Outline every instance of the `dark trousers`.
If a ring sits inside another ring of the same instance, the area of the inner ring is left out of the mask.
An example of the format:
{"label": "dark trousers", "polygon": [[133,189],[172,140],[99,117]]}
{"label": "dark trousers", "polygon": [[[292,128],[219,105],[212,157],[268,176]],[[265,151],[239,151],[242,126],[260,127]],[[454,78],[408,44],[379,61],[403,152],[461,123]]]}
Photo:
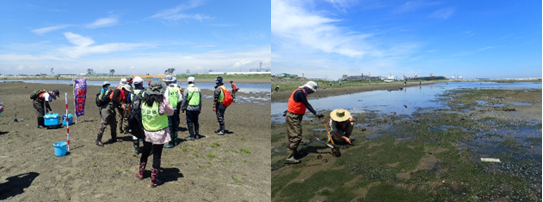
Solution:
{"label": "dark trousers", "polygon": [[220,127],[221,125],[221,129],[225,129],[223,128],[225,124],[224,120],[224,116],[226,108],[222,103],[218,103],[216,107],[216,113],[217,119],[219,123]]}
{"label": "dark trousers", "polygon": [[45,101],[42,99],[37,98],[33,100],[33,106],[36,110],[36,113],[38,118],[42,118],[45,115],[44,104]]}
{"label": "dark trousers", "polygon": [[147,163],[148,158],[151,152],[152,149],[153,151],[153,163],[152,168],[158,169],[160,168],[161,160],[161,156],[164,144],[157,145],[153,145],[152,143],[144,141],[144,145],[142,153],[140,160],[140,162],[144,162]]}
{"label": "dark trousers", "polygon": [[170,132],[170,134],[174,134],[178,131],[177,130],[179,123],[179,112],[178,110],[174,110],[174,114],[172,116],[168,116],[168,121]]}
{"label": "dark trousers", "polygon": [[193,124],[196,126],[199,126],[199,119],[198,121],[199,115],[199,111],[186,111],[186,113],[187,125],[189,126]]}

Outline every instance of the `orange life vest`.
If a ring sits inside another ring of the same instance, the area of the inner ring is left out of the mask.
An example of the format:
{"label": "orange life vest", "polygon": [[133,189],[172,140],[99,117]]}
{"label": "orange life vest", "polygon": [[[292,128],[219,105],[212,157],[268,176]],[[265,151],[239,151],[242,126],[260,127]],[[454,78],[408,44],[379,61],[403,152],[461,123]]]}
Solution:
{"label": "orange life vest", "polygon": [[[288,107],[287,111],[295,114],[304,115],[306,111],[306,107],[304,103],[302,102],[296,102],[294,99],[294,95],[298,90],[302,90],[303,93],[303,91],[301,88],[297,88],[299,89],[294,90],[290,97],[288,101]],[[304,92],[304,96],[306,97],[307,96]]]}
{"label": "orange life vest", "polygon": [[232,91],[235,91],[237,89],[237,85],[234,83],[232,83]]}
{"label": "orange life vest", "polygon": [[[123,101],[127,98],[126,97],[123,90],[121,88],[117,87],[117,89],[119,89],[121,93],[120,94],[117,98],[114,99],[117,99],[119,101]],[[109,97],[112,101],[113,97],[114,91],[112,91],[109,96]]]}

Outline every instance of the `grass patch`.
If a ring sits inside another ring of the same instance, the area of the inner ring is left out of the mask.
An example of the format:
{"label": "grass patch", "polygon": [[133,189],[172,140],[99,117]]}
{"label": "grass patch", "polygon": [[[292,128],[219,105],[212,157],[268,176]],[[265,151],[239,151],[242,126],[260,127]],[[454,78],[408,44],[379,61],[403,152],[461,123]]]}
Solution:
{"label": "grass patch", "polygon": [[216,155],[212,153],[208,153],[207,156],[211,158],[216,158],[217,156]]}
{"label": "grass patch", "polygon": [[211,144],[210,147],[215,148],[215,147],[219,147],[220,145],[220,143],[216,142],[215,142]]}
{"label": "grass patch", "polygon": [[243,180],[236,177],[237,176],[232,175],[232,177],[231,175],[232,179],[239,183],[244,183],[244,181]]}
{"label": "grass patch", "polygon": [[252,153],[251,150],[250,150],[246,148],[240,148],[240,152],[247,154],[251,154]]}

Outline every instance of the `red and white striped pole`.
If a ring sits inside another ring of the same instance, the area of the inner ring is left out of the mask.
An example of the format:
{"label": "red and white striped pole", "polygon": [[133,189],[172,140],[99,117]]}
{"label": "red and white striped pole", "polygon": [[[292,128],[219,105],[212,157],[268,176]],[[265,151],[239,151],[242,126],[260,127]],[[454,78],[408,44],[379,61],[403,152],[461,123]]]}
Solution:
{"label": "red and white striped pole", "polygon": [[65,93],[65,102],[66,110],[65,121],[67,129],[67,151],[70,151],[70,144],[69,129],[69,125],[68,108],[68,102],[67,93]]}

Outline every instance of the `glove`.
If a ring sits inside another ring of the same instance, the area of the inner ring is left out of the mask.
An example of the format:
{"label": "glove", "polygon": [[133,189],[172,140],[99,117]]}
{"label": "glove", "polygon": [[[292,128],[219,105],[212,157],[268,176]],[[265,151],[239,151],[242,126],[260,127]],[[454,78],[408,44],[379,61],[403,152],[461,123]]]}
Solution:
{"label": "glove", "polygon": [[320,113],[316,114],[316,115],[319,119],[324,117],[324,115]]}
{"label": "glove", "polygon": [[285,110],[282,115],[282,116],[286,116],[286,114],[288,110]]}

